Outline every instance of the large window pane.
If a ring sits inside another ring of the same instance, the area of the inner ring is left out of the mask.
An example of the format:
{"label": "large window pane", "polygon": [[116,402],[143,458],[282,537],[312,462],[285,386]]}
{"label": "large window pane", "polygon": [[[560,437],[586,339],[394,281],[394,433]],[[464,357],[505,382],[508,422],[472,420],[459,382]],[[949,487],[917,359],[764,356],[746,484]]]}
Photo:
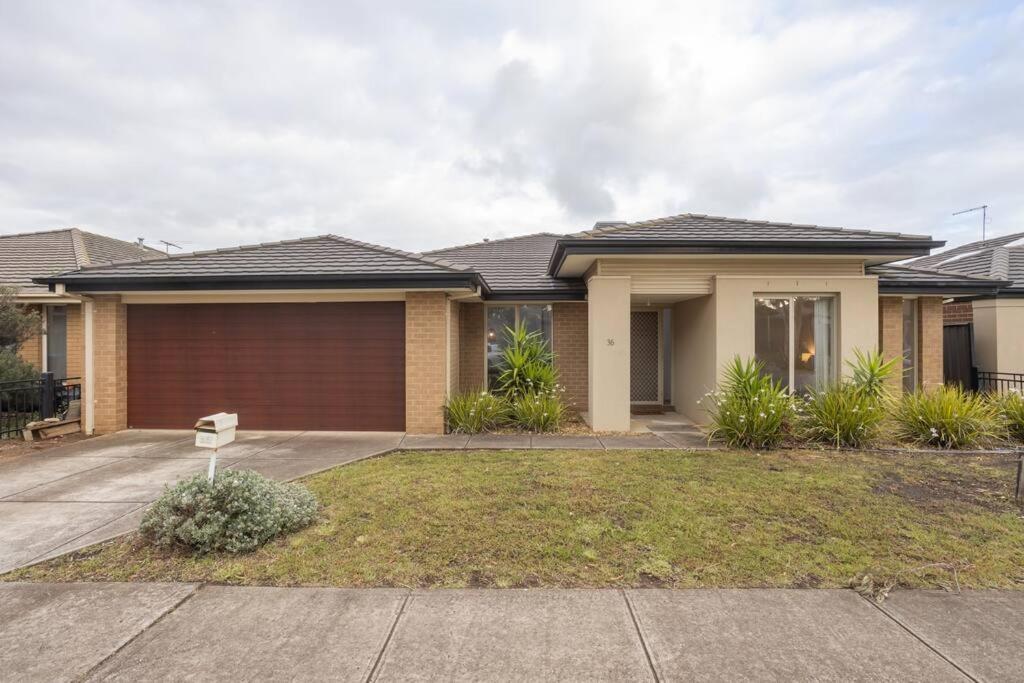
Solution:
{"label": "large window pane", "polygon": [[497,377],[500,373],[499,360],[502,352],[507,344],[506,328],[513,328],[515,324],[515,306],[489,306],[487,311],[486,351],[487,357],[487,379],[488,387],[493,386]]}
{"label": "large window pane", "polygon": [[58,379],[63,379],[67,377],[67,327],[66,306],[46,306],[47,326],[47,372],[53,373],[54,377]]}
{"label": "large window pane", "polygon": [[910,299],[903,299],[903,391],[910,393],[916,391],[916,369],[917,365],[916,342],[917,327],[916,300]]}
{"label": "large window pane", "polygon": [[834,380],[834,355],[832,347],[833,331],[833,301],[831,297],[797,297],[795,301],[794,324],[794,353],[793,357],[794,377],[794,392],[802,392],[815,387],[824,387]]}
{"label": "large window pane", "polygon": [[790,299],[770,298],[756,298],[755,303],[755,357],[765,365],[765,370],[787,387],[789,383],[789,327]]}
{"label": "large window pane", "polygon": [[519,307],[519,323],[525,327],[528,332],[540,332],[545,340],[547,341],[550,349],[551,341],[552,309],[550,304],[535,305],[529,304],[524,304]]}

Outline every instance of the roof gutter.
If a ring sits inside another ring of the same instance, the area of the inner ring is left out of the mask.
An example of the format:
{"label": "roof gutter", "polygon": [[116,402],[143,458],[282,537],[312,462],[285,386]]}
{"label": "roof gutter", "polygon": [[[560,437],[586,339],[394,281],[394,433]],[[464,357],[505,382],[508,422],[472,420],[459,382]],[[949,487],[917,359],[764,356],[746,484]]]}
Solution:
{"label": "roof gutter", "polygon": [[928,240],[912,241],[889,241],[856,242],[852,240],[761,240],[757,241],[687,240],[591,239],[558,240],[549,261],[548,274],[556,277],[566,258],[571,255],[653,254],[769,254],[786,255],[799,254],[822,255],[830,254],[859,255],[889,255],[899,258],[928,255],[931,250],[945,245],[945,241]]}
{"label": "roof gutter", "polygon": [[430,274],[373,274],[341,276],[307,275],[229,276],[147,277],[85,277],[72,275],[33,279],[37,283],[49,285],[51,292],[62,284],[68,292],[175,291],[217,290],[326,289],[479,289],[486,294],[490,292],[488,285],[477,272],[459,272]]}

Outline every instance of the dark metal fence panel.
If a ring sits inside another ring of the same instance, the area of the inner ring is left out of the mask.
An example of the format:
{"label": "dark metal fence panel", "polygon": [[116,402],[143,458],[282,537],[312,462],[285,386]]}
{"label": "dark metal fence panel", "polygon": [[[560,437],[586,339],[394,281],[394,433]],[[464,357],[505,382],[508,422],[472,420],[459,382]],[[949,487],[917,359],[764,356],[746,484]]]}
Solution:
{"label": "dark metal fence panel", "polygon": [[67,412],[70,401],[80,399],[81,387],[78,378],[55,379],[50,373],[44,373],[39,379],[5,382],[0,382],[0,439],[9,438],[18,438],[26,424],[49,417],[60,416]]}
{"label": "dark metal fence panel", "polygon": [[994,393],[1006,393],[1010,391],[1015,391],[1024,393],[1024,373],[1000,373],[979,371],[977,374],[978,390],[980,391]]}

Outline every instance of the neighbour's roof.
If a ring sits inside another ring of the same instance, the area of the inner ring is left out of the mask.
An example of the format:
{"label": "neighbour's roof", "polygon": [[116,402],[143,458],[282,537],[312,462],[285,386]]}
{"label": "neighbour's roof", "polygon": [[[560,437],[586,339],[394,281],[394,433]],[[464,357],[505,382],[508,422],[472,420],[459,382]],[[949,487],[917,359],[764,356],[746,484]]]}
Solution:
{"label": "neighbour's roof", "polygon": [[596,224],[593,229],[575,234],[567,237],[597,240],[612,240],[675,241],[684,240],[717,241],[787,242],[801,240],[833,242],[932,242],[931,238],[927,236],[813,225],[730,218],[700,214],[686,213],[678,215],[632,223],[620,222],[603,222]]}
{"label": "neighbour's roof", "polygon": [[585,285],[580,279],[557,279],[548,274],[547,266],[556,242],[564,236],[545,232],[505,239],[487,240],[477,243],[435,250],[427,253],[474,269],[482,275],[494,293],[507,298],[514,298],[518,295],[535,294],[549,297],[582,298],[587,290]]}
{"label": "neighbour's roof", "polygon": [[952,272],[970,275],[991,277],[1010,281],[1012,289],[1024,289],[1024,233],[1013,234],[967,244],[936,254],[916,259],[907,264],[916,267],[930,268],[944,272]]}
{"label": "neighbour's roof", "polygon": [[468,268],[436,258],[419,255],[332,235],[322,235],[308,238],[174,255],[158,261],[127,261],[89,267],[47,278],[47,282],[62,282],[83,290],[102,283],[125,285],[132,283],[171,285],[184,282],[231,283],[248,288],[271,288],[285,282],[317,282],[319,286],[331,286],[330,282],[338,282],[428,279],[449,275],[461,281],[470,281],[476,274]]}
{"label": "neighbour's roof", "polygon": [[870,275],[878,275],[880,293],[902,293],[933,292],[937,294],[970,294],[977,295],[994,294],[999,288],[1009,285],[1007,281],[993,278],[974,276],[904,265],[885,264],[866,267],[865,272]]}
{"label": "neighbour's roof", "polygon": [[162,259],[167,258],[164,253],[148,247],[73,228],[53,230],[0,236],[0,284],[15,286],[23,293],[40,293],[46,291],[46,286],[32,282],[33,278],[45,277],[85,266],[112,261]]}

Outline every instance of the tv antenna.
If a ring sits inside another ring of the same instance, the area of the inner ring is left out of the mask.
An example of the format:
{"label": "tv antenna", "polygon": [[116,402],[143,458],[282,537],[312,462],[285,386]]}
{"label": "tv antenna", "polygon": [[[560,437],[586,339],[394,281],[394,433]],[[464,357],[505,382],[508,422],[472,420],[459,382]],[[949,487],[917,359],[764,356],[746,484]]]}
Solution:
{"label": "tv antenna", "polygon": [[980,206],[971,208],[952,213],[954,216],[978,211],[982,211],[982,241],[985,241],[986,237],[987,211],[988,205],[982,205]]}
{"label": "tv antenna", "polygon": [[158,240],[161,244],[165,245],[165,253],[169,254],[170,247],[173,247],[177,249],[182,249],[179,245],[163,240]]}

